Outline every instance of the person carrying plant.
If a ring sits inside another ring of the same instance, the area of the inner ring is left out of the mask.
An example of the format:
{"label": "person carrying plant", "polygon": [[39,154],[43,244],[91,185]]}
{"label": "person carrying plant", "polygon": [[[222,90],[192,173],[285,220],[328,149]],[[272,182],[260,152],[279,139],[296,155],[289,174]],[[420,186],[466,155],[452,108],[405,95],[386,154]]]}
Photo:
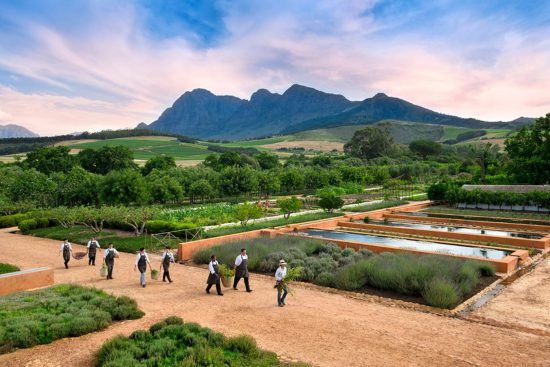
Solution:
{"label": "person carrying plant", "polygon": [[72,253],[72,246],[70,242],[68,242],[68,239],[65,239],[63,243],[61,244],[60,251],[58,252],[62,253],[62,254],[64,261],[64,265],[67,270],[68,268],[68,264],[70,260]]}
{"label": "person carrying plant", "polygon": [[206,293],[210,295],[210,290],[213,285],[215,284],[217,293],[219,296],[223,296],[223,294],[221,288],[219,270],[219,265],[215,255],[211,255],[211,260],[208,266],[209,271],[209,275],[207,280],[207,284]]}
{"label": "person carrying plant", "polygon": [[247,292],[252,292],[249,285],[248,257],[246,249],[242,248],[240,254],[236,258],[234,268],[235,272],[235,276],[233,286],[233,290],[238,290],[237,286],[241,278],[244,278],[245,287]]}
{"label": "person carrying plant", "polygon": [[113,279],[112,274],[113,274],[114,262],[115,258],[119,257],[117,250],[114,248],[112,243],[109,243],[107,248],[104,253],[104,262],[107,266],[107,279]]}
{"label": "person carrying plant", "polygon": [[141,247],[136,257],[136,259],[134,267],[134,272],[137,268],[140,272],[140,284],[144,289],[146,286],[146,281],[145,283],[146,276],[145,276],[147,268],[147,265],[149,265],[151,272],[152,270],[151,265],[148,256],[143,247]]}
{"label": "person carrying plant", "polygon": [[279,266],[275,274],[276,283],[274,288],[277,288],[277,299],[279,307],[285,307],[285,300],[288,293],[288,288],[284,280],[286,276],[287,272],[287,263],[283,259],[279,261]]}
{"label": "person carrying plant", "polygon": [[95,262],[97,250],[101,247],[95,237],[92,237],[90,241],[88,241],[87,246],[88,256],[89,260],[88,265],[92,265],[95,266]]}
{"label": "person carrying plant", "polygon": [[170,284],[172,282],[169,271],[170,264],[175,262],[174,256],[171,250],[170,246],[166,246],[165,249],[161,258],[161,266],[163,269],[163,282],[166,282],[166,278]]}

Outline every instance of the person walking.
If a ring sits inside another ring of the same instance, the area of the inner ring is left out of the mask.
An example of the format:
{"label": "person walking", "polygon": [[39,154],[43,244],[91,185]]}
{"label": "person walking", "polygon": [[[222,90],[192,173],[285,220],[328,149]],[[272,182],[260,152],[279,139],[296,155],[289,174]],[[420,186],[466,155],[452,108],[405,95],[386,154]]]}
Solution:
{"label": "person walking", "polygon": [[109,243],[107,248],[104,253],[104,262],[107,266],[108,271],[107,275],[107,279],[113,279],[112,275],[113,273],[114,264],[115,258],[119,258],[118,252],[114,247],[112,243]]}
{"label": "person walking", "polygon": [[65,268],[68,269],[68,264],[70,260],[72,253],[72,246],[70,242],[68,242],[68,239],[65,239],[61,245],[60,250],[59,252],[62,253]]}
{"label": "person walking", "polygon": [[235,276],[233,286],[233,290],[238,290],[237,286],[241,278],[243,278],[245,286],[247,292],[253,292],[250,288],[249,281],[248,260],[247,251],[243,247],[240,254],[236,258],[234,268],[235,272]]}
{"label": "person walking", "polygon": [[147,254],[142,246],[137,254],[134,268],[134,272],[136,268],[140,271],[140,284],[144,289],[146,286],[146,274],[147,266],[148,264],[151,270],[152,270],[148,255]]}
{"label": "person walking", "polygon": [[213,285],[215,285],[217,293],[219,296],[223,296],[223,294],[221,290],[220,278],[219,273],[219,265],[215,255],[211,255],[211,260],[208,266],[209,271],[209,275],[207,280],[207,284],[206,293],[210,295],[210,290]]}
{"label": "person walking", "polygon": [[95,237],[92,237],[90,241],[88,241],[87,246],[88,256],[89,260],[88,264],[89,266],[91,265],[95,266],[95,264],[97,249],[100,249],[100,246],[98,241],[97,241]]}
{"label": "person walking", "polygon": [[283,281],[285,279],[287,272],[287,265],[285,260],[280,260],[278,269],[276,270],[275,277],[276,281],[275,288],[277,288],[277,299],[279,307],[285,307],[285,300],[288,293],[288,289],[286,285]]}
{"label": "person walking", "polygon": [[163,282],[166,282],[167,279],[169,283],[173,283],[172,282],[169,271],[170,265],[170,264],[175,262],[174,256],[171,250],[170,246],[166,246],[163,254],[161,260],[161,266],[163,269]]}

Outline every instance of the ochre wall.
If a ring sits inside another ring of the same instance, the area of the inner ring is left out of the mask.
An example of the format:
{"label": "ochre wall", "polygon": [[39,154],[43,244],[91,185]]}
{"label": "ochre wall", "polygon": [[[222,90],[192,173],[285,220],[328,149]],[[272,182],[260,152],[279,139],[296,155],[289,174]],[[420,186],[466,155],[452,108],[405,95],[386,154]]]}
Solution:
{"label": "ochre wall", "polygon": [[54,279],[54,273],[52,268],[36,268],[10,273],[0,275],[0,296],[8,295],[15,292],[33,289],[53,285]]}

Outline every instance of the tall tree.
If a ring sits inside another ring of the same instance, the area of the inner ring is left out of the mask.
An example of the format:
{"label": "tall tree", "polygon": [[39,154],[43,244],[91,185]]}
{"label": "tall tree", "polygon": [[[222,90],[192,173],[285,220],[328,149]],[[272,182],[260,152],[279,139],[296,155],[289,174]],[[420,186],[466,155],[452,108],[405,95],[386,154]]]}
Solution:
{"label": "tall tree", "polygon": [[137,171],[129,169],[118,171],[113,171],[106,175],[102,181],[100,191],[100,198],[103,203],[113,205],[117,205],[122,204],[126,205],[133,204],[142,204],[148,201],[148,193],[145,180],[141,174]]}
{"label": "tall tree", "polygon": [[133,160],[133,153],[128,148],[121,146],[105,146],[99,149],[94,149],[88,148],[84,149],[78,153],[78,158],[82,167],[90,172],[104,175],[115,170],[121,170],[131,168],[133,169],[138,167]]}
{"label": "tall tree", "polygon": [[344,151],[348,154],[352,156],[364,159],[370,159],[383,156],[389,154],[394,143],[393,139],[387,130],[371,126],[368,126],[363,129],[356,131],[350,141],[344,145]]}
{"label": "tall tree", "polygon": [[54,172],[67,172],[76,164],[76,160],[74,156],[69,155],[70,149],[65,146],[59,146],[55,147],[42,147],[28,153],[25,162],[26,165],[48,175]]}
{"label": "tall tree", "polygon": [[413,152],[419,155],[424,159],[429,155],[435,156],[440,154],[442,150],[442,145],[434,141],[428,140],[414,140],[409,145],[409,149]]}
{"label": "tall tree", "polygon": [[176,166],[175,160],[173,156],[160,155],[152,158],[148,160],[142,169],[143,175],[148,175],[155,169],[162,171],[177,167]]}

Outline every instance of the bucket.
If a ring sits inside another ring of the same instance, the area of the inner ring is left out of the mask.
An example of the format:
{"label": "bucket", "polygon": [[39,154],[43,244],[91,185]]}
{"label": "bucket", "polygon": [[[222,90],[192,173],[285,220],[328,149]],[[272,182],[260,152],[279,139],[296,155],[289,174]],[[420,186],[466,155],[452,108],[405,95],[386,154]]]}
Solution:
{"label": "bucket", "polygon": [[221,277],[220,276],[222,285],[226,288],[228,288],[232,286],[232,284],[234,277]]}
{"label": "bucket", "polygon": [[102,277],[106,277],[108,273],[108,269],[106,265],[107,264],[103,264],[100,269],[100,276]]}

